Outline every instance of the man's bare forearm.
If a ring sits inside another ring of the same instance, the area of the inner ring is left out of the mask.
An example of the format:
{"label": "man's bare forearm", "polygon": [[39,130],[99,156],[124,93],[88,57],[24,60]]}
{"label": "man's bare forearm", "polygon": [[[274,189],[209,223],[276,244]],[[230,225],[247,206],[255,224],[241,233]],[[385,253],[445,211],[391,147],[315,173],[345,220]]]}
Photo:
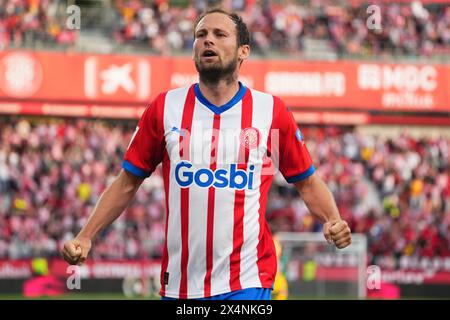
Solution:
{"label": "man's bare forearm", "polygon": [[323,223],[330,221],[341,220],[340,215],[333,196],[329,189],[320,177],[316,173],[304,180],[296,183],[295,184],[303,200],[311,213]]}
{"label": "man's bare forearm", "polygon": [[94,240],[98,233],[109,225],[121,215],[121,214],[130,203],[143,180],[134,176],[127,172],[122,170],[118,177],[114,181],[102,194],[87,222],[78,235],[77,238],[87,238],[91,240]]}

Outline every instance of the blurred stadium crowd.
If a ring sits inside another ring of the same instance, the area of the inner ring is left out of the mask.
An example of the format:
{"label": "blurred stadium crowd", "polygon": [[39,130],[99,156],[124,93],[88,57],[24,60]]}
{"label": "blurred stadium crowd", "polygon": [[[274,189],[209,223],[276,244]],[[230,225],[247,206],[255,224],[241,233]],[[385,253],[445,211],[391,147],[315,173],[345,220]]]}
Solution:
{"label": "blurred stadium crowd", "polygon": [[[374,136],[362,135],[351,129],[332,127],[304,127],[303,131],[316,166],[334,194],[343,217],[349,221],[354,232],[362,232],[368,236],[370,257],[427,256],[450,256],[450,138],[417,139],[405,134],[393,140]],[[58,255],[58,249],[63,241],[74,236],[85,222],[104,188],[120,170],[122,156],[134,130],[135,123],[128,121],[114,123],[80,119],[36,121],[21,117],[0,118],[0,133],[2,140],[0,147],[0,248],[0,258],[18,259],[39,256],[51,257]],[[98,238],[92,259],[157,258],[161,256],[164,236],[165,204],[161,172],[159,167],[151,178],[145,180],[133,203],[119,219]],[[273,231],[321,231],[321,224],[314,220],[294,189],[279,175],[275,177],[268,201],[267,216]]]}
{"label": "blurred stadium crowd", "polygon": [[[352,1],[353,6],[344,1],[316,0],[307,1],[231,0],[224,3],[231,9],[239,11],[249,26],[255,51],[264,55],[280,52],[293,55],[304,52],[310,45],[312,51],[324,50],[346,55],[367,56],[375,56],[396,54],[418,56],[431,56],[437,54],[448,54],[450,42],[450,7],[444,3],[424,5],[417,1],[399,3],[391,2],[379,2],[381,17],[381,30],[370,30],[365,26],[369,15],[366,1]],[[178,5],[169,4],[177,1],[111,0],[112,24],[106,37],[119,46],[128,45],[144,46],[149,50],[159,54],[168,54],[191,49],[193,40],[192,30],[195,19],[205,7],[219,1],[198,0],[184,3],[180,0]],[[75,45],[79,35],[77,30],[68,30],[65,24],[67,16],[65,11],[66,1],[34,0],[0,0],[0,48],[28,46],[34,46],[38,41],[68,47]]]}
{"label": "blurred stadium crowd", "polygon": [[68,30],[65,25],[66,17],[61,15],[57,5],[62,1],[40,0],[0,0],[0,50],[10,47],[16,48],[25,46],[28,47],[34,47],[36,43],[40,42],[48,44],[61,45],[73,45],[77,38],[78,33],[74,30]]}

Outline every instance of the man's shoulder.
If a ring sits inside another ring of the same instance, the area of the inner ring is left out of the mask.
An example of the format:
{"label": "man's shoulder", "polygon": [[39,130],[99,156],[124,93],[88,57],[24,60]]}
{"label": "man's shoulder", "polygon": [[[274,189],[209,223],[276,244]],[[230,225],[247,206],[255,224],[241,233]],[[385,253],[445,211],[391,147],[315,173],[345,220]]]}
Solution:
{"label": "man's shoulder", "polygon": [[187,84],[187,85],[174,88],[166,91],[165,94],[167,94],[171,93],[171,94],[183,92],[187,92],[191,87],[195,86],[195,84]]}
{"label": "man's shoulder", "polygon": [[262,91],[251,88],[250,89],[254,100],[257,99],[260,101],[266,101],[268,106],[269,104],[274,111],[275,116],[276,115],[281,111],[283,111],[287,108],[285,104],[281,98],[275,95]]}
{"label": "man's shoulder", "polygon": [[188,91],[189,89],[192,85],[185,85],[187,86],[178,87],[163,91],[162,91],[157,95],[156,99],[161,99],[159,98],[164,97],[168,95],[171,95],[183,92],[184,91]]}
{"label": "man's shoulder", "polygon": [[259,90],[250,87],[246,87],[251,90],[252,94],[252,96],[258,96],[273,101],[274,104],[278,107],[279,104],[284,105],[284,103],[281,98],[277,96],[267,92]]}
{"label": "man's shoulder", "polygon": [[185,98],[189,89],[194,85],[186,85],[186,86],[175,88],[160,92],[151,102],[150,106],[163,107],[166,105],[167,101],[173,100],[177,100],[177,98]]}
{"label": "man's shoulder", "polygon": [[251,91],[253,97],[254,96],[260,96],[265,98],[272,99],[275,97],[271,94],[270,93],[255,89],[251,87],[246,87]]}

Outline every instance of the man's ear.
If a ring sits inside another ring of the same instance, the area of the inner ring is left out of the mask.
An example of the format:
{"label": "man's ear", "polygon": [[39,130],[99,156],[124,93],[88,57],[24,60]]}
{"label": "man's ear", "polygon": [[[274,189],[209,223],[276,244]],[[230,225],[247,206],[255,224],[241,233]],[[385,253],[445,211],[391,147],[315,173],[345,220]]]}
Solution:
{"label": "man's ear", "polygon": [[239,52],[238,56],[239,60],[243,60],[242,61],[248,58],[250,54],[250,46],[248,45],[241,45],[239,48]]}

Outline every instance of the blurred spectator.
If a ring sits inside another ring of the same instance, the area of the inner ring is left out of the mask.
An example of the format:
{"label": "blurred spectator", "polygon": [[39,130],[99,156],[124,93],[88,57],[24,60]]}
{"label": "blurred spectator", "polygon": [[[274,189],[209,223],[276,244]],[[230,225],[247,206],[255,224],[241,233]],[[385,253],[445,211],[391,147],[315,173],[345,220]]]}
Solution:
{"label": "blurred spectator", "polygon": [[33,275],[31,278],[24,281],[23,288],[23,296],[29,298],[47,297],[54,296],[59,296],[66,293],[65,283],[55,276],[50,274],[49,273],[48,263],[46,259],[42,258],[34,258],[31,262],[31,268]]}
{"label": "blurred spectator", "polygon": [[74,45],[77,39],[77,30],[67,30],[65,23],[67,18],[65,10],[65,1],[37,0],[0,0],[0,50],[9,47],[17,48],[20,47],[35,47],[38,42],[69,47]]}

